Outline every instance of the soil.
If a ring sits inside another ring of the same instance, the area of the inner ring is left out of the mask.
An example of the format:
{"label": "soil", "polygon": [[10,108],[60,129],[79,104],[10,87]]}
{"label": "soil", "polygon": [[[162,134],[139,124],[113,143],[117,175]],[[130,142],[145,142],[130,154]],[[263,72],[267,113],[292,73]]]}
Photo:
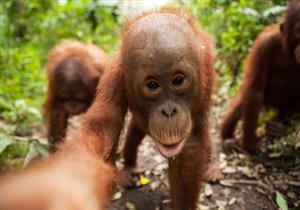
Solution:
{"label": "soil", "polygon": [[[244,151],[225,153],[218,147],[220,139],[219,134],[220,116],[221,110],[214,108],[212,112],[212,121],[211,135],[218,152],[220,167],[224,176],[218,183],[204,183],[202,189],[198,204],[198,209],[225,210],[239,210],[243,209],[248,210],[275,210],[279,208],[276,202],[276,192],[280,192],[288,202],[290,209],[300,209],[300,153],[299,148],[295,151],[290,151],[294,155],[282,155],[279,157],[270,157],[268,149],[269,143],[262,134],[263,143],[260,147],[260,151],[255,155],[250,155]],[[137,187],[130,189],[120,189],[116,194],[110,210],[170,210],[170,203],[169,188],[167,170],[168,167],[167,160],[160,155],[150,137],[146,137],[139,148],[138,163],[145,168],[144,176],[149,179],[149,183],[145,185],[139,184],[139,177],[137,177]],[[117,165],[122,168],[123,159],[119,158]],[[296,133],[296,138],[298,135],[300,141],[300,133]]]}
{"label": "soil", "polygon": [[[221,116],[224,112],[220,103],[215,104],[211,114],[211,135],[217,151],[220,167],[224,176],[218,183],[203,183],[201,194],[199,197],[198,209],[205,210],[209,209],[214,210],[274,210],[279,209],[276,199],[276,192],[280,193],[288,203],[290,210],[300,209],[300,128],[299,123],[291,136],[284,137],[279,140],[267,139],[263,127],[258,128],[262,141],[260,151],[255,155],[250,155],[244,151],[235,151],[228,153],[224,153],[220,148],[219,128]],[[136,187],[129,189],[124,189],[120,188],[116,193],[110,210],[170,210],[170,199],[167,169],[168,167],[167,160],[160,155],[150,137],[146,137],[139,148],[138,159],[138,165],[143,167],[145,171],[143,174],[136,177]],[[79,123],[78,116],[71,120],[68,133],[73,130],[78,130]],[[123,161],[121,154],[117,161],[117,165],[121,170]],[[35,133],[44,135],[36,135],[40,139],[45,139],[45,130]],[[295,142],[291,145],[287,144],[287,138],[294,138]],[[142,175],[147,182],[141,183],[140,179]],[[240,129],[238,129],[237,138],[240,138]],[[124,142],[121,137],[120,149]],[[279,148],[279,152],[275,153],[274,148]],[[270,153],[270,147],[273,149]]]}

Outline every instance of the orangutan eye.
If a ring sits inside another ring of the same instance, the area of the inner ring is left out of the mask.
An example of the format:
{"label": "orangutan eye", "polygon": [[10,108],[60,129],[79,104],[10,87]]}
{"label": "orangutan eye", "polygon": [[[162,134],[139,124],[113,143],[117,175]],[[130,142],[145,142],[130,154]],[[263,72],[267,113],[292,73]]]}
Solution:
{"label": "orangutan eye", "polygon": [[175,86],[179,86],[183,84],[184,80],[184,79],[183,75],[177,75],[172,82],[173,85]]}
{"label": "orangutan eye", "polygon": [[148,82],[147,85],[148,89],[153,91],[157,89],[158,87],[159,89],[159,84],[155,81],[152,80]]}

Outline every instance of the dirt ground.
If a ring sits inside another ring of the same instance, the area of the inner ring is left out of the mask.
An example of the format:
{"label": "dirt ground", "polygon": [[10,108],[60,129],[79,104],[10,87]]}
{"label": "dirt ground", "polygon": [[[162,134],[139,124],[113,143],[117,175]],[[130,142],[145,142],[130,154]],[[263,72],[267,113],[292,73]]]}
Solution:
{"label": "dirt ground", "polygon": [[[222,111],[215,108],[212,112],[211,127],[211,132],[212,138],[218,149],[219,155],[220,167],[224,175],[223,179],[216,183],[204,183],[198,204],[198,209],[204,210],[208,209],[215,210],[275,210],[279,208],[276,202],[276,192],[280,192],[288,202],[290,209],[300,209],[300,153],[299,149],[292,152],[294,155],[281,155],[278,157],[270,157],[266,141],[261,145],[261,151],[256,155],[250,155],[243,151],[233,152],[227,154],[223,153],[219,147],[219,135],[220,113]],[[120,189],[116,194],[110,210],[170,210],[170,203],[169,188],[167,170],[168,167],[167,160],[160,155],[151,139],[146,137],[139,149],[138,161],[140,166],[142,166],[146,169],[143,176],[151,181],[147,184],[139,184],[139,177],[137,177],[137,187],[130,189]],[[123,159],[119,158],[118,165],[121,167]],[[300,139],[300,133],[296,133],[296,134]]]}
{"label": "dirt ground", "polygon": [[[218,183],[204,183],[202,189],[201,195],[199,196],[198,209],[205,210],[275,210],[279,208],[276,202],[276,193],[280,193],[288,203],[290,210],[300,209],[300,122],[291,136],[286,137],[274,140],[266,140],[263,127],[258,128],[258,132],[262,138],[262,144],[257,155],[250,155],[243,151],[224,153],[220,148],[220,140],[219,136],[221,116],[224,112],[220,103],[214,105],[211,116],[211,127],[210,132],[217,149],[220,167],[224,177]],[[160,155],[151,139],[146,137],[139,148],[138,161],[139,165],[145,168],[145,173],[136,177],[137,186],[131,189],[123,189],[119,188],[114,197],[110,210],[170,210],[170,201],[167,169],[168,167],[167,160]],[[292,146],[288,145],[286,139],[291,137],[295,139],[296,143]],[[120,154],[117,164],[119,168],[122,168],[123,159]],[[68,132],[79,126],[71,122]],[[240,136],[240,129],[238,129],[237,136]],[[274,152],[276,148],[276,146],[279,152]],[[80,122],[75,118],[75,122]]]}

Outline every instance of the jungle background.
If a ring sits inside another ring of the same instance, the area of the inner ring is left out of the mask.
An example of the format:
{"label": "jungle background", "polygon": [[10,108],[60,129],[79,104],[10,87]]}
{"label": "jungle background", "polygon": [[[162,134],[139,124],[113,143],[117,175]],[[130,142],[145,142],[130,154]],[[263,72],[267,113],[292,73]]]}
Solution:
{"label": "jungle background", "polygon": [[[214,139],[218,142],[220,119],[240,86],[246,56],[256,36],[265,26],[278,22],[288,2],[284,0],[210,0],[138,1],[130,0],[126,1],[92,0],[5,0],[0,2],[0,171],[4,172],[24,167],[34,158],[47,156],[49,147],[46,140],[46,131],[43,122],[43,113],[42,106],[47,89],[47,80],[44,67],[49,50],[56,44],[67,39],[76,39],[88,43],[93,43],[99,46],[112,56],[116,52],[118,45],[120,26],[125,16],[132,15],[141,10],[150,6],[166,3],[184,8],[192,13],[203,27],[213,36],[216,44],[216,69],[218,76],[218,83],[216,92],[214,96],[214,107],[212,113],[212,125],[211,132]],[[218,183],[213,184],[205,183],[199,202],[199,209],[289,209],[300,209],[300,128],[298,119],[290,119],[291,123],[285,129],[286,136],[267,138],[264,125],[275,114],[271,111],[264,110],[259,119],[259,127],[258,132],[264,141],[260,154],[251,157],[245,152],[241,151],[228,154],[221,152],[219,156],[220,165],[225,178]],[[168,185],[166,181],[166,162],[158,153],[150,141],[146,140],[140,148],[140,163],[146,167],[145,173],[137,178],[137,187],[130,190],[119,189],[115,196],[112,209],[150,209],[169,209]],[[119,159],[121,166],[123,158]]]}

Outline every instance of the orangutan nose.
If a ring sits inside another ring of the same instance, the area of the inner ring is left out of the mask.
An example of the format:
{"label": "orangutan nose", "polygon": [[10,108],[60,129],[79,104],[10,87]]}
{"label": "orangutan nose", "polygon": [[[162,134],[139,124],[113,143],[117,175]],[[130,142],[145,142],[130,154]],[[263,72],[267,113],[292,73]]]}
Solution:
{"label": "orangutan nose", "polygon": [[162,114],[166,117],[170,117],[174,116],[177,112],[176,106],[172,104],[167,104],[163,106],[161,110]]}

